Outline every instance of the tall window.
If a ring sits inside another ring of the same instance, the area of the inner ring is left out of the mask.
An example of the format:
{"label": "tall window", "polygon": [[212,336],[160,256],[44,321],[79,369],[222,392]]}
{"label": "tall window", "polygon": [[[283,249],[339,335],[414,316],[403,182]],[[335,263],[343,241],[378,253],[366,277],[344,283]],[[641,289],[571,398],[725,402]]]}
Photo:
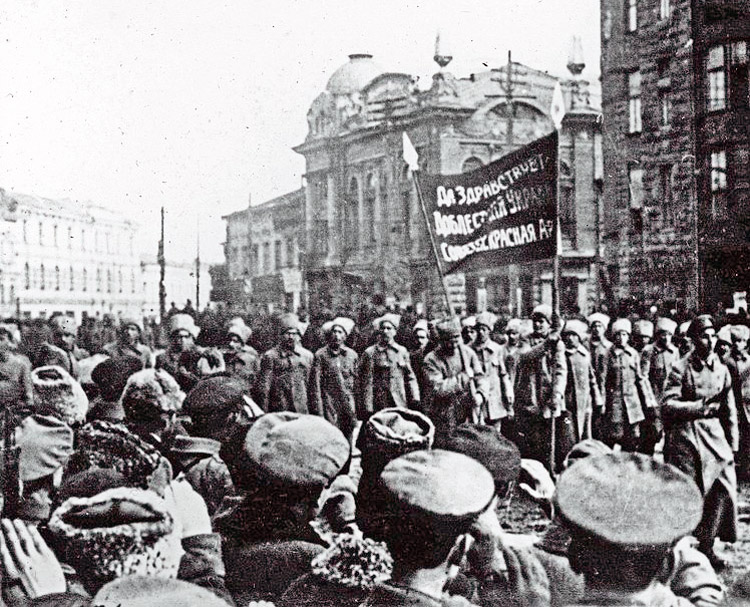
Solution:
{"label": "tall window", "polygon": [[658,185],[659,189],[658,193],[663,212],[665,217],[671,217],[673,205],[672,203],[673,193],[673,189],[672,185],[673,181],[673,167],[668,164],[659,165],[659,173],[658,177],[659,181]]}
{"label": "tall window", "polygon": [[642,117],[641,94],[641,75],[640,71],[628,73],[629,114],[629,133],[640,133],[642,130]]}
{"label": "tall window", "polygon": [[712,216],[716,219],[726,218],[727,214],[728,191],[727,184],[727,162],[726,151],[721,150],[710,153],[711,207]]}
{"label": "tall window", "polygon": [[106,277],[106,281],[107,293],[111,293],[112,291],[112,273],[110,269],[107,269]]}
{"label": "tall window", "polygon": [[281,241],[275,241],[274,246],[274,270],[277,271],[282,267],[282,250]]}
{"label": "tall window", "polygon": [[629,205],[631,209],[640,209],[643,207],[644,189],[643,183],[644,171],[643,169],[637,166],[631,166],[628,171],[629,189]]}
{"label": "tall window", "polygon": [[75,288],[75,275],[74,270],[72,264],[69,268],[69,290],[74,292]]}
{"label": "tall window", "polygon": [[252,254],[251,267],[254,271],[254,275],[260,275],[262,272],[262,267],[261,263],[259,246],[255,243],[252,247]]}
{"label": "tall window", "polygon": [[56,248],[58,245],[58,228],[57,224],[53,224],[53,244]]}
{"label": "tall window", "polygon": [[136,283],[135,279],[135,275],[134,271],[131,270],[130,280],[131,286],[131,294],[135,294],[135,287]]}
{"label": "tall window", "polygon": [[637,30],[638,26],[637,0],[627,0],[627,17],[628,31],[633,32]]}
{"label": "tall window", "polygon": [[270,243],[266,241],[263,245],[263,257],[264,265],[263,269],[265,274],[271,273],[271,258]]}
{"label": "tall window", "polygon": [[351,250],[356,250],[359,245],[359,186],[356,178],[352,177],[349,184],[348,195],[344,203],[344,233],[345,247]]}
{"label": "tall window", "polygon": [[38,235],[39,239],[38,241],[40,245],[43,244],[43,225],[42,221],[40,221],[38,227]]}
{"label": "tall window", "polygon": [[28,222],[25,218],[22,223],[23,242],[26,243],[28,242]]}
{"label": "tall window", "polygon": [[43,263],[42,265],[41,263],[40,270],[40,288],[41,290],[45,290],[46,286],[45,268]]}
{"label": "tall window", "polygon": [[60,290],[60,271],[59,266],[55,266],[55,290],[58,291]]}
{"label": "tall window", "polygon": [[118,292],[121,293],[123,292],[123,283],[122,270],[118,268]]}
{"label": "tall window", "polygon": [[729,105],[733,108],[748,108],[750,105],[750,84],[748,70],[748,43],[745,41],[738,41],[729,45]]}
{"label": "tall window", "polygon": [[24,287],[27,291],[31,288],[31,284],[30,267],[28,261],[24,266]]}
{"label": "tall window", "polygon": [[711,111],[722,110],[726,108],[726,85],[725,64],[724,47],[721,45],[710,48],[707,60],[708,94],[708,109]]}
{"label": "tall window", "polygon": [[672,113],[672,100],[671,89],[660,89],[658,94],[659,100],[661,126],[664,127],[671,125]]}
{"label": "tall window", "polygon": [[95,278],[96,282],[96,290],[97,292],[101,292],[102,288],[102,277],[101,268],[97,268],[96,270],[96,274]]}
{"label": "tall window", "polygon": [[670,0],[660,0],[660,13],[659,11],[660,20],[666,20],[670,18],[671,14],[671,5]]}
{"label": "tall window", "polygon": [[377,178],[372,172],[367,176],[364,203],[364,218],[365,242],[368,244],[374,244],[376,240],[377,230],[375,223],[376,220],[375,211],[377,192]]}
{"label": "tall window", "polygon": [[82,291],[86,292],[88,287],[88,277],[86,268],[83,268],[82,273]]}
{"label": "tall window", "polygon": [[68,249],[72,249],[73,233],[72,227],[68,227],[67,229]]}
{"label": "tall window", "polygon": [[81,249],[82,251],[86,251],[85,231],[82,227],[81,232]]}
{"label": "tall window", "polygon": [[477,157],[473,156],[464,161],[462,167],[462,173],[467,173],[475,170],[483,166],[482,160]]}
{"label": "tall window", "polygon": [[294,252],[295,247],[293,238],[289,238],[286,242],[286,265],[289,267],[296,267],[297,263],[296,262]]}

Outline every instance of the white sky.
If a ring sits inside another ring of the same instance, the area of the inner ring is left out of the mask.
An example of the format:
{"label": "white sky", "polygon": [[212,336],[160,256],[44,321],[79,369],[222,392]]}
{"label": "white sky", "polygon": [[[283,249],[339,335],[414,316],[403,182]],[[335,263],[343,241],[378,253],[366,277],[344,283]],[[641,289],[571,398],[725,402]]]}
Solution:
{"label": "white sky", "polygon": [[79,199],[125,210],[142,226],[142,250],[156,252],[159,206],[167,207],[168,258],[194,258],[196,227],[200,220],[203,260],[220,260],[225,227],[220,215],[246,207],[249,193],[256,203],[298,188],[305,163],[290,147],[302,142],[307,132],[306,113],[315,96],[323,90],[330,74],[354,52],[370,52],[385,70],[416,74],[426,86],[437,67],[432,61],[435,32],[442,29],[455,57],[448,69],[459,77],[504,64],[510,48],[514,60],[564,76],[570,36],[581,35],[588,66],[583,75],[594,81],[599,75],[599,0],[426,0],[422,1],[373,0],[173,1],[114,0],[98,1],[23,0],[0,4],[0,187],[46,197]]}

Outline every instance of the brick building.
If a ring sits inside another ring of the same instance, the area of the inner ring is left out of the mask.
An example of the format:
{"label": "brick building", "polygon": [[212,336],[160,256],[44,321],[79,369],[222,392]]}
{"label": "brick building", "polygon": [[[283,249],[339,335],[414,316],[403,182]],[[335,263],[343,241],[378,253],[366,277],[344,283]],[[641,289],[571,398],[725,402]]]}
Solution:
{"label": "brick building", "polygon": [[[402,132],[407,132],[419,152],[422,171],[454,175],[482,166],[554,130],[549,111],[557,77],[514,62],[460,79],[444,69],[452,58],[437,51],[435,60],[441,67],[428,90],[420,90],[410,74],[384,72],[369,55],[354,55],[330,77],[325,90],[313,102],[308,113],[309,132],[305,142],[294,149],[306,158],[305,216],[307,237],[305,268],[311,309],[353,307],[376,294],[400,304],[426,308],[439,303],[440,289],[431,254],[426,225],[402,156]],[[571,58],[571,78],[561,80],[568,112],[560,135],[561,179],[561,217],[564,240],[560,302],[568,313],[589,310],[601,297],[599,275],[599,202],[601,178],[598,98],[580,76],[583,64]],[[464,286],[466,307],[471,311],[485,307],[525,314],[538,301],[551,299],[551,263],[541,262],[484,270],[453,279]]]}
{"label": "brick building", "polygon": [[748,1],[712,3],[701,0],[601,0],[603,142],[604,146],[604,246],[610,287],[614,298],[633,297],[648,304],[713,308],[718,301],[730,302],[732,292],[748,289],[747,231],[748,151],[748,111],[747,46],[750,18],[736,19],[737,10],[747,10]]}

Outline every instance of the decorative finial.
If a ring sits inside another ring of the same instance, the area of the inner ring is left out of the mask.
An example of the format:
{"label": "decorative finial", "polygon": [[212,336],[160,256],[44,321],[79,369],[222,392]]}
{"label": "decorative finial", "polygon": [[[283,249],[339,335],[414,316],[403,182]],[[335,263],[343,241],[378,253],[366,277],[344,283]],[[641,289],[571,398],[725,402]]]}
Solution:
{"label": "decorative finial", "polygon": [[573,76],[579,76],[585,68],[585,61],[583,55],[581,36],[575,35],[571,38],[568,56],[567,68]]}
{"label": "decorative finial", "polygon": [[452,61],[453,57],[450,53],[450,50],[439,30],[436,35],[435,46],[435,51],[433,59],[439,66],[442,70]]}

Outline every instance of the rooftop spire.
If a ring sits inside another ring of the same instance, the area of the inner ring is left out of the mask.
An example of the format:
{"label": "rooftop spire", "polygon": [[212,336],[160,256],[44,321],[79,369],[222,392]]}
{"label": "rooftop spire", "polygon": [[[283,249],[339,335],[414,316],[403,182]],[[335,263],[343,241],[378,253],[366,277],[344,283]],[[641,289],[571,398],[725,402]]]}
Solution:
{"label": "rooftop spire", "polygon": [[575,35],[571,37],[568,56],[567,68],[573,76],[579,76],[585,67],[585,61],[583,55],[581,36]]}
{"label": "rooftop spire", "polygon": [[438,30],[435,41],[435,50],[433,59],[439,66],[442,70],[451,62],[453,58],[448,45],[445,40],[445,36]]}

